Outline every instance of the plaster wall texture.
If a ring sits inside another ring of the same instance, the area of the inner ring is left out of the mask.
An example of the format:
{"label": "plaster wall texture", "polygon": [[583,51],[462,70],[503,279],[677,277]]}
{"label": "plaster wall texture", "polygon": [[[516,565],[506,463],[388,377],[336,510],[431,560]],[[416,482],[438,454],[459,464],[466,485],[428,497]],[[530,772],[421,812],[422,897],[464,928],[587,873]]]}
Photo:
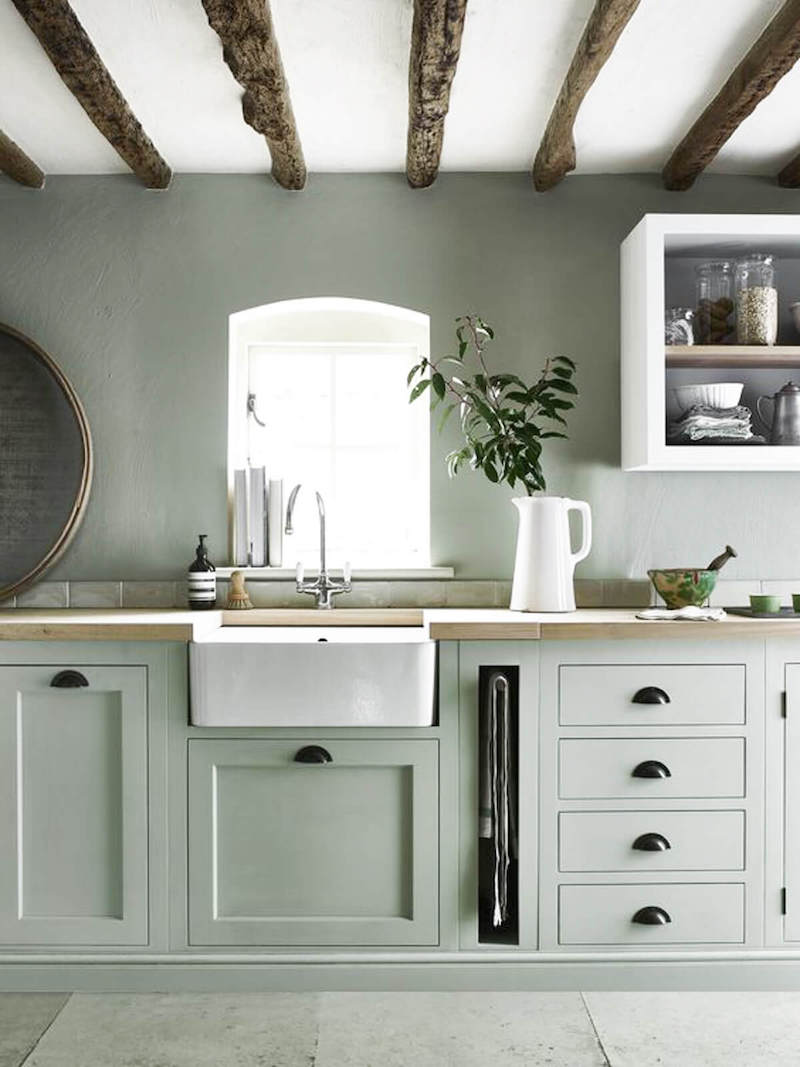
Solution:
{"label": "plaster wall texture", "polygon": [[[0,177],[0,319],[30,335],[60,363],[85,402],[96,449],[96,480],[85,521],[67,555],[47,577],[64,580],[175,579],[189,563],[198,531],[208,532],[214,558],[223,563],[226,554],[227,326],[229,313],[275,300],[324,295],[358,297],[406,306],[431,314],[433,353],[449,349],[455,316],[474,310],[496,327],[493,366],[533,377],[548,354],[563,353],[576,359],[581,397],[566,442],[550,442],[545,464],[550,491],[590,501],[594,514],[595,546],[578,573],[583,578],[641,578],[649,565],[703,565],[728,541],[740,551],[725,577],[776,579],[799,573],[800,473],[622,473],[619,464],[619,243],[645,212],[796,212],[800,195],[761,178],[706,176],[687,194],[666,193],[655,175],[572,176],[547,195],[537,195],[525,174],[443,174],[430,190],[411,191],[402,175],[312,175],[304,193],[289,193],[260,175],[177,176],[168,192],[152,193],[127,176],[49,178],[43,191],[25,190]],[[515,523],[509,492],[470,472],[449,482],[442,458],[458,438],[452,424],[442,437],[432,434],[432,563],[454,565],[458,578],[507,580],[512,571]]]}

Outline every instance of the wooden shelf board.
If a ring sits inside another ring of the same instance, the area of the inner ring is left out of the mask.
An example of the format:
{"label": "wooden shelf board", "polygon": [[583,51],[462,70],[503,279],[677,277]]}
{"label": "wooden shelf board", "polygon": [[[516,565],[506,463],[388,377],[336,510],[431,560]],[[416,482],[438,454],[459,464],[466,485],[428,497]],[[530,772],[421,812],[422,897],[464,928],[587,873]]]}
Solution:
{"label": "wooden shelf board", "polygon": [[760,346],[726,345],[704,345],[682,346],[665,346],[665,362],[667,368],[777,368],[800,367],[800,345]]}

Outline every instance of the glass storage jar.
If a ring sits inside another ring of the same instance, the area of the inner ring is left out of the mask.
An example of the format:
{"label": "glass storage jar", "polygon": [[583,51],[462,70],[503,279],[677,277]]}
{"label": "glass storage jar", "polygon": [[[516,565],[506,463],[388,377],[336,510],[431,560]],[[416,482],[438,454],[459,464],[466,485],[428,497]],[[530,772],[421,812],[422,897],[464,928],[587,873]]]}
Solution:
{"label": "glass storage jar", "polygon": [[694,312],[692,308],[679,307],[666,309],[665,314],[665,345],[694,345],[694,333],[693,328]]}
{"label": "glass storage jar", "polygon": [[737,340],[742,345],[774,345],[777,339],[778,323],[778,300],[773,259],[772,254],[752,253],[736,262],[736,306]]}
{"label": "glass storage jar", "polygon": [[695,269],[696,279],[696,296],[697,306],[694,323],[694,332],[695,344],[724,344],[732,339],[734,328],[733,316],[734,308],[734,264],[727,260],[714,260],[699,264]]}

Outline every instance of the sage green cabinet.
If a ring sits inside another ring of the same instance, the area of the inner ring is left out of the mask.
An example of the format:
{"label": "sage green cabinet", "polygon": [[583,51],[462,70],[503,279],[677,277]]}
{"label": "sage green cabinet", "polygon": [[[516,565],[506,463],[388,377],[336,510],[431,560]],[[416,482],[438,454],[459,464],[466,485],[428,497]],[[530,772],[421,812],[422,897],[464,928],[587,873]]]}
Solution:
{"label": "sage green cabinet", "polygon": [[785,770],[784,801],[785,807],[784,820],[785,836],[783,853],[784,857],[784,939],[788,942],[800,942],[800,663],[790,663],[785,666],[785,745],[784,764]]}
{"label": "sage green cabinet", "polygon": [[[435,945],[438,937],[438,740],[349,740],[308,737],[300,739],[195,739],[189,741],[189,940],[192,945],[312,946]],[[331,761],[315,763],[297,762],[298,751],[311,745],[323,748]]]}
{"label": "sage green cabinet", "polygon": [[69,666],[83,677],[75,687],[61,688],[53,684],[64,665],[0,666],[0,942],[4,945],[144,945],[148,939],[148,877],[147,668],[143,666]]}

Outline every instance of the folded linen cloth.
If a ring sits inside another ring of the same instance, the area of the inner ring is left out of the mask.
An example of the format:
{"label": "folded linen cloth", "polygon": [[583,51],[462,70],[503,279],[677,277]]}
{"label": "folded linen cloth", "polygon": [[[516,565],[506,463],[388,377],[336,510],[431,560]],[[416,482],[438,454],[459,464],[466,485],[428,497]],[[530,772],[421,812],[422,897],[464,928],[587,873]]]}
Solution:
{"label": "folded linen cloth", "polygon": [[751,420],[752,416],[750,410],[742,405],[725,409],[696,405],[685,412],[676,420],[670,423],[668,433],[669,439],[683,438],[693,441],[709,438],[729,438],[746,440],[752,437]]}
{"label": "folded linen cloth", "polygon": [[680,609],[654,608],[645,609],[636,613],[636,618],[649,621],[659,620],[720,621],[727,616],[723,608],[688,606]]}

